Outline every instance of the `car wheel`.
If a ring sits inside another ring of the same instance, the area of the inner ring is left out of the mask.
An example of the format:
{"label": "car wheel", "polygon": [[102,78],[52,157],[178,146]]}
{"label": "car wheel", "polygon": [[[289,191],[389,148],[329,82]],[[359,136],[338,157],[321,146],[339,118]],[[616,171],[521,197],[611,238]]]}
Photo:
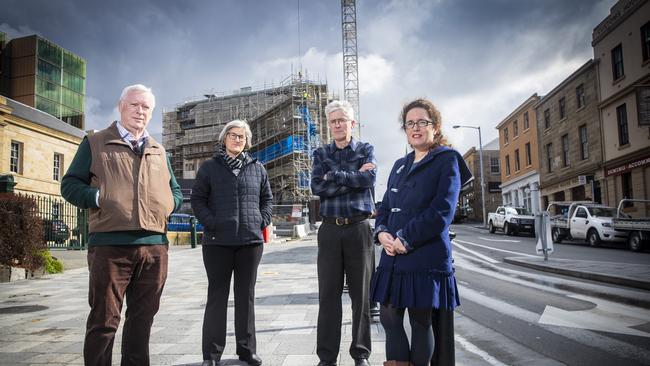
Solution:
{"label": "car wheel", "polygon": [[504,233],[509,236],[513,234],[511,233],[509,225],[506,221],[506,223],[504,223]]}
{"label": "car wheel", "polygon": [[553,228],[552,233],[552,239],[554,243],[561,243],[562,241],[562,237],[558,228]]}
{"label": "car wheel", "polygon": [[599,236],[597,231],[595,229],[591,229],[588,233],[587,237],[589,245],[593,247],[599,246],[601,242],[601,240]]}
{"label": "car wheel", "polygon": [[630,250],[637,252],[641,251],[643,248],[641,236],[640,232],[631,232],[628,238],[628,243]]}
{"label": "car wheel", "polygon": [[489,232],[491,233],[495,233],[496,229],[494,226],[492,221],[490,221],[488,227],[489,225]]}

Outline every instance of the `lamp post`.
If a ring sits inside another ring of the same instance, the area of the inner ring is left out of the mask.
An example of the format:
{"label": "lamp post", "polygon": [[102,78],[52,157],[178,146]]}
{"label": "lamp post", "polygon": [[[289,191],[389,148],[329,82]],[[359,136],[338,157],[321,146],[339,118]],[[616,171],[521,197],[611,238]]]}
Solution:
{"label": "lamp post", "polygon": [[480,126],[456,125],[453,126],[454,129],[461,128],[469,128],[478,130],[479,138],[479,151],[480,173],[480,179],[482,204],[483,226],[485,227],[487,218],[485,202],[485,185],[484,180],[483,159],[482,138],[481,134],[481,130]]}

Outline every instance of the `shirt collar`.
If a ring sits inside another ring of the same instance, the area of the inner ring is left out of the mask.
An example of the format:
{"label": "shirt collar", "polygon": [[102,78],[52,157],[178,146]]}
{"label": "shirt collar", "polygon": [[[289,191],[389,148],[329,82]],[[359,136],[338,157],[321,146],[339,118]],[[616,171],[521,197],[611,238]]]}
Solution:
{"label": "shirt collar", "polygon": [[[349,146],[352,150],[352,151],[356,151],[356,149],[359,143],[353,136],[350,141],[350,142],[346,148]],[[339,148],[335,145],[337,144],[333,141],[332,142],[330,145],[330,150],[333,152],[337,150]]]}
{"label": "shirt collar", "polygon": [[[132,133],[127,130],[127,129],[123,127],[120,121],[117,121],[116,125],[120,135],[122,139],[126,142],[130,144],[132,140],[133,141],[136,140]],[[138,145],[142,144],[149,136],[149,134],[146,128],[138,141]]]}

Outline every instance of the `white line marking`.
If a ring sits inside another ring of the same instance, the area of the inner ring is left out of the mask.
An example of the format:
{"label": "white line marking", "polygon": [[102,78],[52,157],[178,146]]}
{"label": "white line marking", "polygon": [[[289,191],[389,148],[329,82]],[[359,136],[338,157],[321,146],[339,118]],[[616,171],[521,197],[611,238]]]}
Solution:
{"label": "white line marking", "polygon": [[617,339],[606,336],[593,331],[560,326],[540,324],[538,322],[540,315],[534,312],[506,302],[502,300],[490,297],[479,292],[463,286],[459,286],[461,296],[477,304],[480,304],[499,313],[530,323],[537,324],[548,331],[570,339],[581,344],[607,352],[623,358],[629,358],[642,363],[647,363],[649,356],[646,350],[637,345],[626,343]]}
{"label": "white line marking", "polygon": [[492,247],[471,242],[461,240],[457,239],[454,239],[453,242],[458,246],[459,246],[456,242],[477,246],[492,250],[509,253],[516,254],[521,256],[534,257],[538,257],[535,255],[533,255],[519,252],[502,249]]}
{"label": "white line marking", "polygon": [[455,239],[453,242],[455,246],[456,246],[460,249],[464,250],[484,260],[490,263],[498,263],[500,262],[496,260],[482,254],[470,249],[463,246],[455,242],[457,241]]}
{"label": "white line marking", "polygon": [[502,239],[492,239],[483,237],[479,237],[479,239],[482,239],[487,241],[498,242],[509,242],[518,243],[522,241],[518,240]]}
{"label": "white line marking", "polygon": [[461,346],[466,350],[478,356],[485,361],[491,365],[498,366],[506,366],[506,365],[479,348],[460,335],[456,334],[455,336],[455,340],[458,341]]}

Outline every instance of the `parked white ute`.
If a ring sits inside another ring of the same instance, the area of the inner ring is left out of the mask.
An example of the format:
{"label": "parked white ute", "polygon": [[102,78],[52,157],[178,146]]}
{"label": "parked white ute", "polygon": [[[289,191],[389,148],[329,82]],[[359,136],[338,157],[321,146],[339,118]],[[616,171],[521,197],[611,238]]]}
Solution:
{"label": "parked white ute", "polygon": [[567,237],[579,240],[586,240],[589,245],[593,246],[597,246],[604,242],[625,242],[628,236],[627,232],[614,230],[612,221],[616,214],[616,208],[595,204],[572,204],[568,211],[569,220],[555,219],[551,218],[552,234],[554,242],[558,242]]}
{"label": "parked white ute", "polygon": [[516,236],[521,232],[527,232],[535,235],[535,217],[529,214],[526,209],[519,207],[499,206],[496,211],[492,213],[488,213],[488,224],[489,232],[493,233],[498,229],[503,230],[506,235],[512,235]]}

